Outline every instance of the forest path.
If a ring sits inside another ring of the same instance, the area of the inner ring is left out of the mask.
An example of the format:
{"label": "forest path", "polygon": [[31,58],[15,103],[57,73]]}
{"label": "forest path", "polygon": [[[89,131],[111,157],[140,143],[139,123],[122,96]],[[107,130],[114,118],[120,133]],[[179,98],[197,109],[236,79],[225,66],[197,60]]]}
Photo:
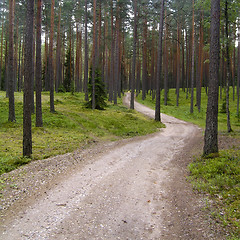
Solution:
{"label": "forest path", "polygon": [[[186,167],[192,154],[192,150],[199,146],[199,142],[202,138],[200,129],[193,125],[162,114],[162,120],[166,127],[159,132],[145,137],[139,137],[121,144],[113,149],[109,147],[108,151],[95,157],[94,160],[69,174],[59,182],[45,190],[43,195],[35,199],[32,203],[17,214],[1,228],[0,239],[7,240],[35,239],[33,240],[47,239],[51,240],[56,239],[60,240],[65,239],[71,240],[84,239],[88,240],[95,239],[137,239],[185,239],[215,239],[207,229],[206,222],[202,221],[201,210],[203,205],[198,196],[193,193],[190,185],[186,180]],[[154,111],[135,102],[135,109],[154,118]],[[129,102],[129,93],[125,99]]]}

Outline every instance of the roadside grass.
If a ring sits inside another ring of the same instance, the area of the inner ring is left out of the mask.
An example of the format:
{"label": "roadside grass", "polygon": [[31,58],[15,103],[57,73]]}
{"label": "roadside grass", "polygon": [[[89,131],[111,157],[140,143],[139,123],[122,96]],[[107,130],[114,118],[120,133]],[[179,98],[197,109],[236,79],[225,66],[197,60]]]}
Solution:
{"label": "roadside grass", "polygon": [[[202,89],[201,102],[201,109],[200,113],[195,105],[196,101],[196,92],[194,92],[195,99],[194,100],[194,112],[190,115],[190,106],[191,98],[190,94],[186,100],[186,94],[180,89],[179,105],[177,108],[176,103],[176,98],[175,89],[170,89],[168,97],[168,105],[164,107],[164,91],[161,92],[161,112],[175,117],[182,120],[193,123],[201,127],[201,128],[205,128],[206,115],[207,103],[207,97],[204,89]],[[230,115],[231,123],[233,131],[229,136],[240,137],[240,116],[237,116],[236,111],[237,113],[237,100],[233,101],[232,94],[232,89],[230,89]],[[227,118],[226,113],[223,112],[224,108],[224,102],[225,96],[223,93],[222,99],[219,98],[219,130],[221,134],[226,134],[227,130]],[[138,102],[143,104],[153,109],[155,108],[155,100],[152,100],[152,96],[147,95],[145,100],[142,100],[142,96],[140,93],[136,98]]]}
{"label": "roadside grass", "polygon": [[[233,148],[228,150],[221,150],[219,156],[206,158],[200,157],[190,164],[189,167],[190,174],[189,179],[191,182],[194,189],[205,194],[211,204],[207,206],[211,212],[211,216],[220,223],[228,231],[230,235],[229,239],[234,240],[240,239],[240,158],[240,146],[233,146]],[[207,103],[207,99],[204,88],[202,94],[202,106],[200,114],[194,105],[194,113],[190,115],[190,94],[188,99],[186,99],[186,93],[180,90],[179,106],[176,108],[176,98],[175,89],[170,89],[168,99],[168,106],[163,106],[163,96],[164,92],[162,90],[161,103],[161,112],[170,115],[188,122],[194,123],[204,129],[205,125]],[[223,98],[219,100],[219,130],[220,134],[236,138],[240,138],[240,118],[236,115],[237,101],[232,99],[232,95],[230,95],[230,106],[232,133],[227,133],[227,117],[225,112],[224,114],[224,100],[225,96],[223,94]],[[137,101],[154,109],[155,105],[155,99],[154,102],[149,94],[143,102],[141,94],[137,96]],[[232,93],[232,88],[229,92]]]}
{"label": "roadside grass", "polygon": [[133,110],[131,110],[121,104],[121,99],[118,106],[109,103],[108,107],[103,111],[87,109],[84,106],[84,95],[76,92],[73,96],[71,93],[59,93],[55,94],[55,107],[56,113],[50,113],[49,106],[49,94],[44,91],[42,95],[43,115],[43,127],[39,128],[35,127],[35,114],[32,115],[32,122],[33,152],[31,159],[22,157],[22,134],[23,128],[22,124],[23,108],[23,93],[15,93],[16,123],[8,123],[8,100],[5,96],[5,92],[0,92],[0,174],[11,171],[24,164],[26,164],[32,160],[38,160],[65,153],[71,152],[88,144],[97,141],[112,141],[130,137],[144,135],[158,131],[158,129],[163,127],[163,124],[154,121]]}
{"label": "roadside grass", "polygon": [[213,202],[210,210],[213,218],[217,219],[226,229],[232,235],[233,239],[239,239],[240,233],[240,151],[232,150],[225,151],[220,151],[220,156],[216,158],[199,158],[189,165],[189,169],[191,174],[189,179],[192,183],[193,188],[199,192],[207,195]]}

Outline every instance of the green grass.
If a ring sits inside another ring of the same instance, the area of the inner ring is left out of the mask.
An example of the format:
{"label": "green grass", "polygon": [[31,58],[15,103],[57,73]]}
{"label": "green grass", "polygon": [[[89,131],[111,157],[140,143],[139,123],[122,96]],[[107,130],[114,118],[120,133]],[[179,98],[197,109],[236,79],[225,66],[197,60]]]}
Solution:
{"label": "green grass", "polygon": [[[53,156],[66,153],[71,152],[85,145],[94,141],[112,141],[130,137],[143,135],[157,131],[163,125],[147,118],[133,110],[130,110],[121,104],[121,99],[119,105],[115,106],[111,104],[103,111],[87,109],[84,106],[84,94],[79,94],[61,93],[55,94],[55,107],[56,113],[50,113],[49,108],[49,94],[44,92],[42,96],[43,110],[43,122],[44,126],[41,128],[35,128],[35,114],[32,115],[33,150],[32,159],[35,160],[44,159]],[[8,123],[8,100],[5,96],[5,92],[0,92],[0,174],[10,171],[24,164],[28,163],[31,159],[22,158],[22,122],[23,106],[22,102],[23,97],[22,93],[15,93],[16,117],[16,123]]]}
{"label": "green grass", "polygon": [[[168,102],[168,106],[164,106],[164,91],[162,91],[161,96],[161,112],[175,117],[188,122],[191,122],[205,129],[206,110],[207,106],[207,97],[204,89],[202,89],[202,93],[201,110],[199,114],[197,107],[195,105],[193,114],[190,114],[190,106],[191,98],[190,94],[187,100],[186,98],[186,94],[180,89],[179,105],[177,108],[176,103],[176,98],[175,89],[170,89],[168,97],[169,101]],[[234,131],[231,135],[234,136],[240,136],[240,118],[236,115],[237,109],[237,100],[233,101],[230,95],[230,110],[231,118],[230,116],[232,127]],[[219,119],[218,117],[219,125],[219,131],[225,134],[227,131],[227,117],[225,113],[221,113],[222,107],[224,103],[224,93],[222,99],[219,98]],[[143,102],[141,94],[138,94],[137,101],[141,103],[154,109],[155,105],[155,100],[152,100],[152,96],[148,95]],[[196,91],[194,97],[195,95],[194,106],[196,102]],[[232,93],[232,89],[230,89],[230,94]]]}
{"label": "green grass", "polygon": [[226,229],[236,237],[240,235],[240,151],[229,150],[227,151],[220,151],[220,156],[216,158],[200,158],[194,162],[189,165],[189,169],[191,174],[189,178],[191,181],[194,189],[202,193],[208,194],[210,198],[214,201],[214,208],[211,209],[212,215],[215,219],[218,219]]}
{"label": "green grass", "polygon": [[[236,148],[225,151],[220,151],[219,156],[212,156],[212,158],[200,158],[189,165],[190,175],[189,179],[192,181],[193,188],[204,194],[214,203],[208,206],[211,212],[212,217],[218,220],[232,235],[231,240],[239,240],[240,230],[240,152],[239,148]],[[163,106],[163,97],[164,91],[162,91],[161,102],[161,112],[170,115],[188,122],[194,123],[204,129],[205,125],[207,102],[207,97],[203,88],[202,97],[202,107],[200,113],[195,105],[194,107],[194,113],[190,115],[190,94],[188,99],[186,99],[186,93],[180,90],[179,107],[176,106],[176,98],[175,89],[170,89],[168,97],[168,106]],[[224,93],[222,99],[219,98],[219,114],[218,118],[219,124],[219,130],[221,134],[237,138],[240,136],[240,119],[236,114],[237,100],[233,101],[231,94],[233,89],[230,89],[230,102],[231,124],[233,131],[231,134],[227,133],[227,118],[226,113],[221,113],[224,106]],[[148,95],[144,101],[140,98],[142,98],[141,94],[137,97],[137,101],[154,109],[155,105],[155,100],[152,100],[152,96]]]}

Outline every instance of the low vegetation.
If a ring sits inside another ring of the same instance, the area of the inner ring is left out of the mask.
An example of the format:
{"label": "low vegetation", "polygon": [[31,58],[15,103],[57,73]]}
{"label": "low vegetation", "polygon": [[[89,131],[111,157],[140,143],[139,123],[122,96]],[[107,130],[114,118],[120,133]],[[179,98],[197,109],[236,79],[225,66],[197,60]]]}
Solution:
{"label": "low vegetation", "polygon": [[32,159],[22,158],[22,121],[23,97],[22,93],[15,93],[16,113],[16,123],[8,123],[8,100],[5,96],[5,92],[0,92],[0,174],[10,171],[32,160],[44,159],[56,155],[74,151],[82,146],[92,142],[105,140],[110,141],[152,133],[164,126],[162,124],[149,119],[135,111],[129,109],[121,104],[117,106],[109,104],[104,111],[96,110],[86,109],[84,105],[84,94],[58,93],[55,97],[55,103],[56,113],[50,113],[49,108],[49,94],[44,92],[42,97],[43,109],[43,116],[44,128],[35,128],[35,114],[32,115],[33,149]]}
{"label": "low vegetation", "polygon": [[[232,147],[234,148],[227,150],[221,150],[218,155],[206,158],[200,157],[189,165],[190,176],[189,178],[192,183],[194,189],[204,194],[208,200],[207,208],[209,208],[213,218],[217,221],[221,223],[224,228],[229,232],[230,239],[234,240],[239,239],[240,233],[240,153],[239,146]],[[202,111],[199,113],[196,106],[193,114],[190,114],[190,96],[186,100],[186,93],[180,91],[179,107],[176,107],[175,101],[176,97],[174,88],[169,91],[168,102],[168,106],[161,105],[161,112],[171,115],[175,117],[198,125],[203,128],[205,127],[205,122],[207,102],[207,98],[205,92],[202,93]],[[234,132],[227,134],[227,117],[225,111],[225,98],[223,94],[222,99],[219,99],[219,128],[220,134],[236,138],[240,138],[240,119],[236,114],[237,100],[233,101],[232,98],[230,104],[231,122]],[[143,102],[141,94],[137,98],[138,101],[154,109],[155,105],[155,102],[149,94]]]}

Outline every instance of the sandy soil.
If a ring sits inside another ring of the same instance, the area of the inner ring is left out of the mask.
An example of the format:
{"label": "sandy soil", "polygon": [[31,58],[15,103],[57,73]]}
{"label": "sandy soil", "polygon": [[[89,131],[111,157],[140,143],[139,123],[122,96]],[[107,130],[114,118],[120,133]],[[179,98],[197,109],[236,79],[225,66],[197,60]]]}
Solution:
{"label": "sandy soil", "polygon": [[[6,190],[3,194],[12,204],[2,204],[0,227],[0,239],[8,240],[17,239],[70,239],[74,240],[79,239],[164,239],[172,240],[179,239],[225,239],[223,234],[215,224],[211,223],[203,210],[205,205],[204,199],[194,193],[186,179],[187,173],[187,166],[194,154],[198,154],[202,147],[202,130],[193,125],[162,114],[162,121],[167,127],[159,132],[143,137],[138,137],[113,143],[97,144],[91,148],[71,154],[55,157],[42,163],[36,162],[10,173],[11,179],[16,175],[22,177],[15,181],[18,190],[13,194]],[[135,109],[149,116],[154,118],[154,111],[135,102]],[[47,174],[53,165],[55,170],[60,169],[58,173]],[[32,178],[41,183],[34,187],[30,184]],[[63,167],[69,162],[73,164]],[[126,102],[130,101],[127,95]],[[55,166],[60,164],[60,168]],[[10,176],[5,174],[5,178]]]}

